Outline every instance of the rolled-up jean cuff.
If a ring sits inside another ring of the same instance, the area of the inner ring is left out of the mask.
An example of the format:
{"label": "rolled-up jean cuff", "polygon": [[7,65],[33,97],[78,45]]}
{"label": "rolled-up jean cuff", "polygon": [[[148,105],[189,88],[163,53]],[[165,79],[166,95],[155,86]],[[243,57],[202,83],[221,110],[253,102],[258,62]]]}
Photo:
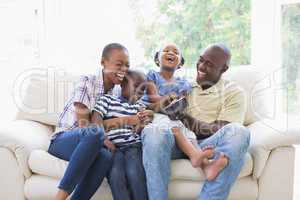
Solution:
{"label": "rolled-up jean cuff", "polygon": [[75,186],[70,187],[69,185],[69,187],[67,186],[62,185],[61,181],[58,187],[60,189],[66,192],[70,195],[73,191],[75,188]]}

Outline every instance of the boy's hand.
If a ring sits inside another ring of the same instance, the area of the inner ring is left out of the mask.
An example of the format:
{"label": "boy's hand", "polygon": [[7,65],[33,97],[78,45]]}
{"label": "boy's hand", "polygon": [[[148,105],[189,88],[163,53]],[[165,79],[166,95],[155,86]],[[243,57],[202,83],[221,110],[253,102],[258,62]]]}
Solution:
{"label": "boy's hand", "polygon": [[151,123],[154,117],[154,112],[151,110],[143,110],[139,112],[138,111],[137,115],[140,122],[140,124],[145,125],[149,124],[150,123]]}
{"label": "boy's hand", "polygon": [[104,140],[104,144],[110,151],[114,152],[116,149],[115,145],[108,139],[107,138]]}

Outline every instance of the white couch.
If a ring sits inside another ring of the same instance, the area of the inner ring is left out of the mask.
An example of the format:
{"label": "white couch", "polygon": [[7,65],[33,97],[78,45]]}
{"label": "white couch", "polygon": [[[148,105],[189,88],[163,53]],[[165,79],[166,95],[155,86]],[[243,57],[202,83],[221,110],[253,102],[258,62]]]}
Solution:
{"label": "white couch", "polygon": [[[62,110],[63,105],[72,86],[71,78],[65,74],[49,76],[49,74],[33,74],[30,82],[26,88],[22,97],[22,105],[18,103],[19,111],[15,120],[7,124],[1,124],[0,133],[0,200],[49,200],[54,198],[56,187],[66,168],[67,162],[54,157],[47,153],[50,137],[55,128],[58,113]],[[240,84],[247,92],[249,104],[245,124],[251,130],[251,146],[247,155],[246,162],[237,181],[234,185],[230,194],[229,200],[293,200],[293,184],[295,151],[292,145],[300,141],[300,132],[298,128],[288,129],[277,129],[278,126],[260,119],[268,117],[267,113],[268,103],[268,83],[260,73],[250,67],[241,67],[230,71],[226,76]],[[204,180],[203,172],[192,167],[188,160],[173,160],[172,165],[172,175],[169,187],[170,199],[179,200],[196,199]],[[92,199],[103,200],[112,199],[108,184],[104,182]]]}

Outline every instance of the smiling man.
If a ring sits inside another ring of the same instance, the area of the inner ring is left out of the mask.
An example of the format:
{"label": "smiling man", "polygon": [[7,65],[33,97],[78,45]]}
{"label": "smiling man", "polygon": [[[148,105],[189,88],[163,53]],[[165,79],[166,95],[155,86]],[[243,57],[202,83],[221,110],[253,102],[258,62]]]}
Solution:
{"label": "smiling man", "polygon": [[[248,130],[242,125],[244,120],[246,109],[245,93],[234,83],[222,78],[222,74],[227,71],[231,55],[229,49],[221,44],[213,44],[206,48],[199,58],[197,65],[197,77],[196,82],[191,92],[188,97],[189,106],[185,113],[176,114],[174,118],[179,119],[190,129],[196,134],[198,140],[199,148],[207,146],[214,146],[215,150],[215,154],[211,162],[207,163],[204,167],[207,176],[198,200],[226,200],[233,184],[237,178],[244,163],[245,155],[249,146],[250,134]],[[168,186],[170,175],[171,159],[187,158],[177,147],[175,143],[174,137],[169,130],[160,128],[161,124],[155,123],[148,126],[144,129],[142,138],[143,144],[143,161],[146,173],[148,191],[150,200],[168,200]]]}

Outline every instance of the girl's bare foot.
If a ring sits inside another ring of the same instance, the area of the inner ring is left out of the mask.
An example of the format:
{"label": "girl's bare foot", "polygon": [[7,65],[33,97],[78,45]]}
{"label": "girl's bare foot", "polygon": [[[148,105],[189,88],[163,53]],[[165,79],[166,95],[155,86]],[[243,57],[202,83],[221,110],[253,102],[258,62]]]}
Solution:
{"label": "girl's bare foot", "polygon": [[208,162],[208,158],[209,158],[213,157],[214,153],[214,150],[212,146],[208,146],[204,148],[201,149],[203,150],[198,150],[197,153],[196,153],[192,156],[190,158],[191,163],[194,168],[201,167],[202,167],[203,163],[207,163]]}
{"label": "girl's bare foot", "polygon": [[204,166],[203,165],[203,170],[205,174],[208,181],[210,181],[214,180],[221,171],[226,167],[228,163],[228,158],[223,154],[225,153],[221,153],[218,159],[212,161],[208,164]]}

